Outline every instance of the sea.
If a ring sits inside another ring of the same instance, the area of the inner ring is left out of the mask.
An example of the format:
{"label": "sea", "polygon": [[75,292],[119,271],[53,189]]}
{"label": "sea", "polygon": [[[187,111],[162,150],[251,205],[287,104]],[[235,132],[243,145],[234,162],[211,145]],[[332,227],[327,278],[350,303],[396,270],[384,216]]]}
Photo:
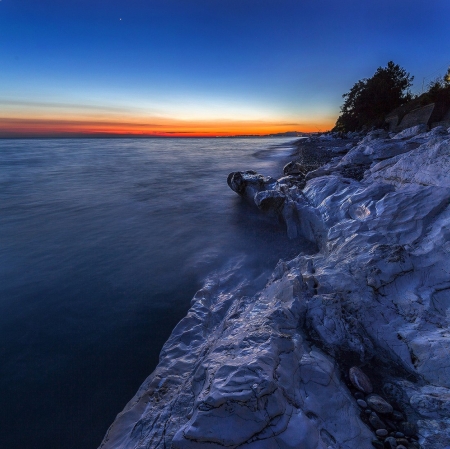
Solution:
{"label": "sea", "polygon": [[285,227],[272,217],[263,214],[232,191],[225,182],[230,171],[252,170],[279,178],[293,148],[293,138],[131,139],[47,139],[0,140],[0,447],[8,449],[94,449],[98,447],[110,424],[157,365],[160,350],[178,321],[186,314],[193,296],[206,280],[231,264],[236,264],[241,276],[254,280],[252,289],[262,287],[279,259],[289,259],[299,253],[306,242],[287,239]]}

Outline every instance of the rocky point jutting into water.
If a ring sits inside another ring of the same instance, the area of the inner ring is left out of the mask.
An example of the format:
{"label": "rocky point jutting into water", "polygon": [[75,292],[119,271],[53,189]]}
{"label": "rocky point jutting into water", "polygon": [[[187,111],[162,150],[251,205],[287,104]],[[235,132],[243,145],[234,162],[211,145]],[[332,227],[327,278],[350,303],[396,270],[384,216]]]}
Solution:
{"label": "rocky point jutting into water", "polygon": [[328,162],[320,167],[307,167],[301,159],[287,164],[284,177],[277,180],[252,171],[231,173],[228,179],[229,186],[265,212],[281,218],[291,239],[301,235],[316,244],[318,252],[279,262],[265,288],[253,297],[243,295],[243,285],[231,282],[235,274],[233,269],[210,281],[195,296],[187,316],[178,324],[161,352],[160,363],[111,426],[100,448],[229,448],[268,449],[288,448],[315,449],[410,448],[441,449],[450,447],[450,134],[441,126],[428,132],[420,125],[395,135],[376,130],[362,137],[352,133],[346,141],[329,135],[303,143],[322,151]]}

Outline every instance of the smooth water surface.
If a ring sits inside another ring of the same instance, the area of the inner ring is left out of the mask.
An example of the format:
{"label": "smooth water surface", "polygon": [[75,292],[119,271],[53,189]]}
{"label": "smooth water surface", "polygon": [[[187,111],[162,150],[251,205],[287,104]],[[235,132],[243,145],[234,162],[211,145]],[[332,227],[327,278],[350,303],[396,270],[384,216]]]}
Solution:
{"label": "smooth water surface", "polygon": [[0,140],[0,357],[0,447],[11,449],[94,449],[99,445],[109,425],[157,364],[160,349],[175,325],[186,313],[192,297],[205,278],[235,256],[245,256],[243,270],[248,277],[261,275],[264,280],[279,258],[292,256],[299,252],[299,242],[289,242],[281,225],[268,220],[241,200],[225,183],[229,171],[252,169],[278,177],[289,151],[288,139],[61,139],[57,140]]}

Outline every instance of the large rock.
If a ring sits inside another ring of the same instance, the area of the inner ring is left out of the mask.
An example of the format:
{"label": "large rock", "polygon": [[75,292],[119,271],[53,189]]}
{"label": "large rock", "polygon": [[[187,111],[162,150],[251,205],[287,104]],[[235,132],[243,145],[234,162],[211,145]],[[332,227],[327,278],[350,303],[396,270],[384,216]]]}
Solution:
{"label": "large rock", "polygon": [[428,127],[425,123],[421,123],[404,129],[393,137],[393,139],[401,139],[410,138],[426,131]]}
{"label": "large rock", "polygon": [[251,448],[327,448],[331,445],[347,448],[369,447],[372,433],[360,420],[357,406],[342,381],[335,362],[318,349],[311,346],[298,329],[298,324],[305,312],[305,302],[299,278],[280,272],[281,278],[274,278],[261,293],[251,298],[238,296],[237,292],[221,292],[218,284],[198,292],[188,316],[180,322],[162,351],[160,364],[111,427],[101,447],[106,448],[171,447],[176,448],[212,448],[245,446]]}
{"label": "large rock", "polygon": [[252,170],[241,172],[233,172],[228,175],[227,182],[231,189],[240,195],[248,199],[253,200],[255,194],[261,191],[273,188],[273,186],[277,181],[273,178],[264,176]]}

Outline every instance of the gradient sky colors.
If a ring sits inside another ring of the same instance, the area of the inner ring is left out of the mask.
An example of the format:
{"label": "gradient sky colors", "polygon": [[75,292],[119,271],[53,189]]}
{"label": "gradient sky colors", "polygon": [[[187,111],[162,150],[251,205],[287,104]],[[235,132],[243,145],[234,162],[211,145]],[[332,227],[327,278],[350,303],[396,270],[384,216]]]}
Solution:
{"label": "gradient sky colors", "polygon": [[361,0],[123,0],[0,0],[0,137],[54,135],[119,134],[188,136],[199,135],[259,134],[289,131],[323,131],[333,126],[339,112],[343,94],[360,78],[371,76],[377,68],[393,60],[415,76],[414,92],[420,92],[424,85],[445,72],[450,62],[449,16],[450,4],[448,0],[423,1]]}

